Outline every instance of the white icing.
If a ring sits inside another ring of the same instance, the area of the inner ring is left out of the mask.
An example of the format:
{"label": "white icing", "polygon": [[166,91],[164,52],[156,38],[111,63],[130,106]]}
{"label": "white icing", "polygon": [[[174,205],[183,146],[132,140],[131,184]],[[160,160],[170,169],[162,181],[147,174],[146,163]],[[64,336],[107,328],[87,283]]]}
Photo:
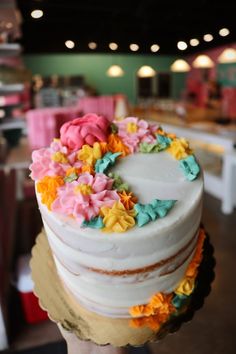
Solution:
{"label": "white icing", "polygon": [[[119,270],[131,270],[152,265],[175,255],[193,239],[198,229],[201,217],[203,182],[201,174],[194,182],[187,181],[179,167],[179,162],[166,152],[150,154],[134,154],[120,160],[113,170],[118,174],[129,184],[130,188],[138,198],[140,203],[148,203],[153,199],[177,199],[176,203],[167,216],[150,223],[141,228],[135,227],[124,233],[119,234],[115,233],[108,234],[98,230],[80,228],[75,220],[48,211],[47,207],[41,203],[40,195],[37,196],[47,235],[53,252],[59,259],[56,264],[60,276],[68,289],[85,305],[93,311],[110,316],[128,316],[128,307],[138,304],[147,303],[151,295],[158,291],[168,292],[172,291],[183,277],[190,258],[174,271],[167,275],[161,276],[161,271],[174,269],[184,260],[191,250],[190,246],[179,256],[162,268],[150,272],[147,277],[143,275],[126,277],[117,277],[107,276],[86,270],[86,267],[101,269],[108,271]],[[73,275],[70,271],[80,275]]]}

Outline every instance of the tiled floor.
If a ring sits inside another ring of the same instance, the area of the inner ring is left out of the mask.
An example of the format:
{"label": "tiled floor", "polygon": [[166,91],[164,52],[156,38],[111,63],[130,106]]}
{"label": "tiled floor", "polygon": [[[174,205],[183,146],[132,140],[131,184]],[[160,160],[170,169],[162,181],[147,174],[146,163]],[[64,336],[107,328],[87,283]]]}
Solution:
{"label": "tiled floor", "polygon": [[[203,223],[211,238],[211,243],[214,245],[216,262],[215,271],[216,276],[212,286],[212,291],[205,301],[204,307],[195,314],[193,319],[190,323],[184,324],[177,333],[168,336],[163,340],[155,344],[148,345],[151,353],[160,354],[174,353],[189,354],[234,354],[236,351],[236,307],[234,303],[236,296],[236,284],[234,270],[236,273],[236,212],[227,217],[220,213],[220,202],[207,194],[204,202]],[[23,328],[16,337],[12,345],[15,349],[22,349],[60,340],[61,336],[55,324],[48,322],[41,324]]]}

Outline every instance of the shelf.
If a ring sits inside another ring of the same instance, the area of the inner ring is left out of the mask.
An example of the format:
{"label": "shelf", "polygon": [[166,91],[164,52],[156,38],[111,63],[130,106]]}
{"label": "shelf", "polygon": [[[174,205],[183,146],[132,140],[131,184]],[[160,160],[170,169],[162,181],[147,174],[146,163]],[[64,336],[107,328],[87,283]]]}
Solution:
{"label": "shelf", "polygon": [[10,57],[19,55],[21,51],[21,46],[19,44],[15,43],[7,43],[3,44],[0,44],[0,56],[3,57]]}
{"label": "shelf", "polygon": [[20,83],[16,83],[18,84],[8,84],[4,85],[6,84],[1,85],[0,83],[0,95],[4,95],[16,93],[21,93],[24,89],[24,85]]}
{"label": "shelf", "polygon": [[4,130],[19,129],[24,129],[26,128],[26,124],[25,120],[18,118],[6,118],[8,119],[4,119],[4,121],[0,121],[0,131]]}

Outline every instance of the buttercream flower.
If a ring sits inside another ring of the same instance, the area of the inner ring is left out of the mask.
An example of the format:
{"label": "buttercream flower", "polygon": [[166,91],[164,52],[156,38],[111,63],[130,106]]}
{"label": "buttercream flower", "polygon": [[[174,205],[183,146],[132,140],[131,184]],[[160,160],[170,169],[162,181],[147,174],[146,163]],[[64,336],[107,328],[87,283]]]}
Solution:
{"label": "buttercream flower", "polygon": [[47,205],[48,209],[51,210],[51,206],[55,199],[56,199],[57,195],[58,188],[65,184],[62,177],[60,176],[45,176],[43,179],[38,182],[36,186],[37,190],[37,192],[41,194],[41,199],[42,203]]}
{"label": "buttercream flower", "polygon": [[121,157],[124,157],[131,153],[130,152],[129,147],[125,145],[120,137],[116,134],[110,134],[108,137],[108,150],[112,152],[112,153],[121,152]]}
{"label": "buttercream flower", "polygon": [[174,292],[178,295],[189,295],[193,292],[194,288],[195,281],[194,278],[185,277],[180,283],[177,288],[176,288]]}
{"label": "buttercream flower", "polygon": [[155,315],[146,316],[138,318],[133,318],[133,319],[129,321],[129,325],[134,328],[138,328],[147,327],[154,331],[158,331],[161,326],[161,325],[167,321],[169,317],[169,314],[159,314]]}
{"label": "buttercream flower", "polygon": [[126,192],[125,190],[121,192],[118,192],[120,199],[121,202],[127,210],[133,209],[134,206],[137,202],[138,201],[137,197],[134,196],[132,192]]}
{"label": "buttercream flower", "polygon": [[31,171],[31,178],[34,180],[39,180],[47,176],[65,176],[67,170],[72,166],[78,168],[82,167],[82,162],[77,160],[77,157],[75,153],[70,153],[66,147],[62,146],[61,142],[57,138],[56,142],[55,139],[48,148],[42,148],[38,150],[33,151],[32,156],[32,163],[29,168]]}
{"label": "buttercream flower", "polygon": [[181,139],[175,139],[171,142],[170,147],[165,151],[167,151],[175,158],[179,160],[179,159],[183,159],[192,154],[192,150],[190,149],[189,144],[187,140],[183,138],[179,138]]}
{"label": "buttercream flower", "polygon": [[103,206],[100,211],[101,216],[104,217],[103,220],[105,227],[102,231],[109,232],[116,232],[118,233],[127,231],[127,230],[135,225],[135,221],[134,217],[135,215],[135,211],[133,210],[126,210],[123,204],[119,201],[115,202],[111,208],[106,206]]}
{"label": "buttercream flower", "polygon": [[96,162],[97,160],[102,158],[103,152],[101,145],[97,142],[95,142],[92,147],[88,145],[84,145],[81,150],[79,150],[77,155],[79,160],[80,160],[87,164],[88,165],[93,166]]}
{"label": "buttercream flower", "polygon": [[138,150],[138,146],[140,142],[145,141],[152,141],[152,134],[149,128],[149,126],[147,122],[143,120],[138,120],[138,118],[132,117],[128,117],[128,118],[115,122],[118,127],[118,134],[122,139],[124,144],[129,147],[131,153]]}
{"label": "buttercream flower", "polygon": [[67,183],[58,190],[58,194],[56,199],[52,205],[52,210],[63,215],[72,216],[81,224],[85,220],[87,221],[97,216],[98,216],[101,207],[112,207],[115,202],[119,200],[119,197],[116,191],[111,190],[113,182],[114,181],[106,176],[106,175],[98,173],[94,176],[88,173],[80,174],[78,180]]}
{"label": "buttercream flower", "polygon": [[104,117],[95,114],[89,113],[82,117],[78,118],[66,123],[61,127],[60,132],[60,137],[62,144],[68,147],[71,151],[75,151],[80,149],[85,143],[91,146],[98,141],[105,142],[107,139],[109,123]]}

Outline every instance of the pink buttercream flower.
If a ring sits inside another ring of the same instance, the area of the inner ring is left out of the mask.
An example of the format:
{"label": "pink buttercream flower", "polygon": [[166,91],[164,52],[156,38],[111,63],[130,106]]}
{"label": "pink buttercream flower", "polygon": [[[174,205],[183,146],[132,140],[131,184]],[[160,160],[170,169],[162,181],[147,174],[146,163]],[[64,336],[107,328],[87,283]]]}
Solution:
{"label": "pink buttercream flower", "polygon": [[138,147],[139,143],[145,141],[150,143],[155,141],[156,140],[149,128],[149,124],[145,121],[134,117],[129,117],[125,119],[120,121],[117,121],[116,124],[118,127],[118,134],[122,139],[125,145],[127,145],[132,153],[138,150]]}
{"label": "pink buttercream flower", "polygon": [[68,147],[71,151],[75,151],[80,149],[85,143],[91,146],[98,141],[105,142],[107,139],[109,123],[106,118],[97,115],[92,113],[90,113],[80,118],[75,119],[62,125],[61,130],[60,128],[61,140],[62,144]]}
{"label": "pink buttercream flower", "polygon": [[102,173],[98,173],[94,176],[88,173],[84,173],[75,181],[68,183],[58,189],[58,195],[51,207],[53,211],[63,215],[74,216],[80,225],[85,220],[89,220],[98,215],[101,207],[106,206],[111,207],[120,198],[116,191],[111,190],[113,182],[113,180]]}
{"label": "pink buttercream flower", "polygon": [[[56,175],[61,176],[65,176],[67,169],[71,167],[79,168],[82,166],[82,162],[76,160],[77,157],[75,152],[69,153],[68,149],[59,142],[61,141],[53,141],[49,148],[42,148],[38,150],[33,151],[32,156],[32,163],[29,168],[31,171],[31,178],[34,180],[39,180],[46,176],[54,176]],[[59,154],[60,155],[54,155]]]}

